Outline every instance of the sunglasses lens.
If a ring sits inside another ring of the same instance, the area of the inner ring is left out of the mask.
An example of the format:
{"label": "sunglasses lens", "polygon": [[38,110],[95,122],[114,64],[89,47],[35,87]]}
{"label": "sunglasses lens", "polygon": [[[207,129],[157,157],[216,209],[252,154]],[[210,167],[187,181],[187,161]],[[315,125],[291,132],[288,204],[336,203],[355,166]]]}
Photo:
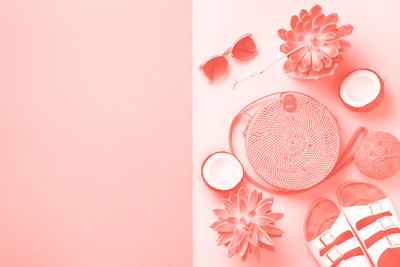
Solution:
{"label": "sunglasses lens", "polygon": [[204,64],[201,68],[201,69],[210,82],[213,82],[224,75],[227,71],[228,63],[227,59],[223,56],[218,56],[211,59]]}
{"label": "sunglasses lens", "polygon": [[251,36],[246,36],[238,41],[234,46],[232,49],[231,54],[232,52],[232,57],[240,61],[247,61],[251,59],[257,55],[257,51],[255,43]]}

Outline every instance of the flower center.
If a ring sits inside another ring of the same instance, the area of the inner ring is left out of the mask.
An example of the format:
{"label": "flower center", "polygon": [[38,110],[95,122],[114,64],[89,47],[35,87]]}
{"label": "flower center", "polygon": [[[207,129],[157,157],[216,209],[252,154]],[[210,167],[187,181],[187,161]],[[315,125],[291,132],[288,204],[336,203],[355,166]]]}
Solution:
{"label": "flower center", "polygon": [[318,38],[314,36],[309,36],[309,38],[306,38],[307,46],[308,50],[311,51],[314,47],[318,46],[320,42]]}
{"label": "flower center", "polygon": [[253,230],[253,226],[252,223],[247,220],[247,218],[243,217],[241,217],[240,219],[241,225],[242,223],[242,228],[245,234],[249,235],[252,231]]}
{"label": "flower center", "polygon": [[314,37],[312,40],[312,45],[313,47],[318,45],[319,41],[317,37]]}

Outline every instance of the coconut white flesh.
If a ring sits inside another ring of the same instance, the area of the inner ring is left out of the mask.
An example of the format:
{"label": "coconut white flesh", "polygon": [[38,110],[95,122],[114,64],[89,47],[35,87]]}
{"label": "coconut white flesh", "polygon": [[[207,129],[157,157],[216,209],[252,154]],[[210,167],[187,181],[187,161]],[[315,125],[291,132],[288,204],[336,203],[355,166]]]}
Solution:
{"label": "coconut white flesh", "polygon": [[374,72],[367,70],[356,70],[348,75],[344,80],[341,86],[340,90],[340,94],[344,102],[353,107],[362,107],[374,101],[378,96],[380,92],[381,88],[381,84],[378,76]]}
{"label": "coconut white flesh", "polygon": [[212,187],[221,190],[229,190],[235,187],[241,180],[243,176],[243,170],[242,166],[238,160],[232,155],[228,153],[222,152],[218,152],[209,157],[205,163],[203,167],[203,176],[206,182]]}

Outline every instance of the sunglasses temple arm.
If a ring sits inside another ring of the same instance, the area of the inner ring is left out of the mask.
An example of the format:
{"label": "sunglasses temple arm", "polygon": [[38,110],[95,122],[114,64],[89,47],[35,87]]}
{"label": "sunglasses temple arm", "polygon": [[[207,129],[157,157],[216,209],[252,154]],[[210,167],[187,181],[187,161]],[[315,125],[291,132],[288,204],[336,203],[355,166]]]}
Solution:
{"label": "sunglasses temple arm", "polygon": [[266,67],[262,70],[258,72],[255,72],[246,77],[239,80],[235,80],[233,85],[232,88],[232,89],[236,89],[237,85],[241,83],[249,80],[257,76],[261,75],[270,68],[285,58],[286,58],[297,52],[298,50],[302,48],[303,47],[299,47],[295,49],[287,54],[284,55],[280,57],[271,63]]}

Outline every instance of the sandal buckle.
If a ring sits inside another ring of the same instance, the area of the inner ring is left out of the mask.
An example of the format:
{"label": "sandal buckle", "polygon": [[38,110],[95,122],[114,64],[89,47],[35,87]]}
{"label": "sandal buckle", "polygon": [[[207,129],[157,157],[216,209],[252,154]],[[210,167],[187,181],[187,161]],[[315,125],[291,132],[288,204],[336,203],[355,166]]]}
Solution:
{"label": "sandal buckle", "polygon": [[378,214],[384,212],[384,210],[382,204],[379,202],[372,202],[374,203],[370,203],[369,206],[371,213],[371,214],[375,215],[373,214]]}
{"label": "sandal buckle", "polygon": [[328,259],[333,263],[337,262],[339,260],[343,257],[343,255],[339,249],[336,246],[334,247],[328,251],[326,255],[327,255]]}
{"label": "sandal buckle", "polygon": [[386,235],[386,240],[387,240],[391,248],[400,246],[400,238],[399,234],[392,234],[387,236]]}
{"label": "sandal buckle", "polygon": [[319,239],[324,246],[327,246],[334,242],[334,238],[332,234],[328,231],[326,231]]}
{"label": "sandal buckle", "polygon": [[395,225],[392,219],[390,218],[392,217],[385,216],[387,217],[383,217],[378,220],[380,224],[383,229],[384,230],[388,229]]}

